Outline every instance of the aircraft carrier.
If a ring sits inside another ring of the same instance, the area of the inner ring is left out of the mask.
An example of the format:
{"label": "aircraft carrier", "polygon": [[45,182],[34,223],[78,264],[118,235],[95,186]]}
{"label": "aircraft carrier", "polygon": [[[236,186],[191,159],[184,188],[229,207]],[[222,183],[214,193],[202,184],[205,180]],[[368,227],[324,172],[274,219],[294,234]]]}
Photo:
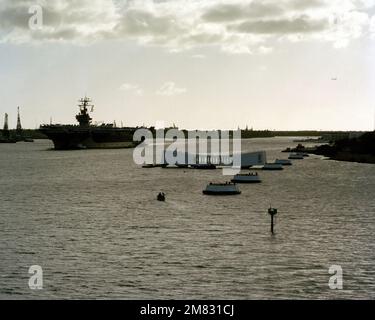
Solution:
{"label": "aircraft carrier", "polygon": [[90,99],[86,97],[79,100],[79,114],[75,117],[79,124],[80,125],[61,125],[55,124],[45,125],[41,125],[39,130],[51,140],[53,141],[56,150],[92,149],[134,148],[139,142],[133,142],[133,136],[137,128],[118,128],[113,124],[93,125],[88,109],[91,108],[91,113],[93,110],[93,106]]}

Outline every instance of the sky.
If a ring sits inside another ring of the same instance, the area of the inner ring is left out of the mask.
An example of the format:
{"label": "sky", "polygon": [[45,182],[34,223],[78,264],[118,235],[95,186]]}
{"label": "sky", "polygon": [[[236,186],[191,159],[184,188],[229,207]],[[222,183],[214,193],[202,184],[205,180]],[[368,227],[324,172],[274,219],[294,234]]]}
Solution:
{"label": "sky", "polygon": [[23,128],[36,128],[45,123],[74,123],[78,99],[86,95],[92,98],[95,108],[93,115],[94,122],[118,123],[125,126],[154,125],[161,122],[187,129],[231,129],[247,127],[262,130],[375,130],[375,0],[112,0],[0,0],[0,120],[6,111],[9,115],[10,127],[15,127],[17,106],[20,106]]}

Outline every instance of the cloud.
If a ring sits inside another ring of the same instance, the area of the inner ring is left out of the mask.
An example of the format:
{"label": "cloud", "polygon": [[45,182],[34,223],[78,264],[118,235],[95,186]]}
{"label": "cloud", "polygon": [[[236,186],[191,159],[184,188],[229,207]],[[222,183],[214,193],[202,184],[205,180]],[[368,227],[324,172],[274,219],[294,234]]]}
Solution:
{"label": "cloud", "polygon": [[223,3],[219,3],[210,7],[202,16],[202,19],[209,22],[226,22],[235,20],[246,19],[253,17],[254,18],[274,16],[280,15],[284,13],[283,9],[278,3],[265,2],[267,3],[254,1],[249,3],[239,3],[235,4]]}
{"label": "cloud", "polygon": [[372,17],[370,23],[370,32],[373,37],[375,37],[375,15],[373,16]]}
{"label": "cloud", "polygon": [[246,21],[236,25],[232,25],[228,27],[229,30],[242,33],[259,34],[279,34],[283,35],[287,34],[304,33],[308,33],[321,31],[326,30],[328,24],[328,20],[313,20],[306,17],[298,17],[293,19],[262,20],[250,21]]}
{"label": "cloud", "polygon": [[268,54],[272,52],[273,50],[274,49],[270,47],[260,46],[258,50],[259,53],[264,54]]}
{"label": "cloud", "polygon": [[[375,8],[375,0],[204,0],[79,0],[57,0],[53,1],[39,0],[1,0],[0,9],[0,42],[19,43],[44,43],[53,41],[80,44],[87,44],[108,40],[131,40],[141,45],[161,46],[172,52],[207,46],[216,46],[229,53],[268,53],[259,47],[271,48],[281,41],[289,41],[296,39],[307,41],[323,41],[330,42],[336,46],[340,43],[349,44],[351,40],[365,35],[370,27],[370,12]],[[39,30],[30,30],[28,26],[29,14],[27,9],[39,2],[43,9],[43,28]]]}
{"label": "cloud", "polygon": [[133,84],[127,83],[125,83],[121,85],[119,89],[122,91],[132,92],[134,94],[138,96],[142,96],[143,94],[143,90],[140,86]]}
{"label": "cloud", "polygon": [[289,9],[302,10],[310,9],[315,8],[325,8],[325,6],[326,4],[324,0],[292,0],[287,3],[287,6]]}
{"label": "cloud", "polygon": [[192,58],[195,59],[204,59],[207,57],[205,55],[201,54],[196,54],[192,55]]}
{"label": "cloud", "polygon": [[236,43],[229,43],[227,44],[222,46],[223,51],[231,54],[235,54],[239,55],[246,54],[253,54],[253,52],[250,47],[250,46],[246,44]]}
{"label": "cloud", "polygon": [[179,95],[184,93],[188,90],[185,88],[178,88],[174,82],[165,82],[161,87],[156,93],[161,96],[165,96],[169,97]]}
{"label": "cloud", "polygon": [[370,18],[368,14],[363,12],[350,11],[350,12],[339,13],[335,17],[335,21],[332,25],[332,28],[328,31],[316,34],[315,37],[320,40],[325,41],[332,42],[335,48],[344,48],[349,45],[351,40],[360,38],[364,36],[368,31],[371,31],[371,22]]}

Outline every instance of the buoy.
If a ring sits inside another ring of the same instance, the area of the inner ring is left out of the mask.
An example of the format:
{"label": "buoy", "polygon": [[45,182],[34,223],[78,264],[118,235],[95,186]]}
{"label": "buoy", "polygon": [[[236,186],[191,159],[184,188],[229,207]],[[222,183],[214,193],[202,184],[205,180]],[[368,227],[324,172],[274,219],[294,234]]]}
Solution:
{"label": "buoy", "polygon": [[166,197],[164,192],[160,192],[157,197],[157,200],[163,202],[165,201]]}
{"label": "buoy", "polygon": [[275,208],[270,207],[268,210],[269,215],[270,213],[271,219],[271,233],[274,234],[274,217],[278,212],[279,211]]}

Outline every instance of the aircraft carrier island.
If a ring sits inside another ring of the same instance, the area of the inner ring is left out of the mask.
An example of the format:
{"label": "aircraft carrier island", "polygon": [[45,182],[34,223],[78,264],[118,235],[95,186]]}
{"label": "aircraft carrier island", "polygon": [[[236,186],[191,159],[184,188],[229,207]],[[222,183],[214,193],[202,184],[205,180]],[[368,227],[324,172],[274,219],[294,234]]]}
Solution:
{"label": "aircraft carrier island", "polygon": [[76,118],[79,124],[80,125],[61,125],[57,124],[41,125],[39,130],[51,140],[53,141],[56,150],[89,149],[103,149],[126,148],[134,148],[139,142],[133,142],[133,136],[137,128],[118,128],[113,124],[93,125],[88,109],[89,107],[93,112],[93,106],[90,99],[86,97],[79,100],[79,107],[80,111]]}

